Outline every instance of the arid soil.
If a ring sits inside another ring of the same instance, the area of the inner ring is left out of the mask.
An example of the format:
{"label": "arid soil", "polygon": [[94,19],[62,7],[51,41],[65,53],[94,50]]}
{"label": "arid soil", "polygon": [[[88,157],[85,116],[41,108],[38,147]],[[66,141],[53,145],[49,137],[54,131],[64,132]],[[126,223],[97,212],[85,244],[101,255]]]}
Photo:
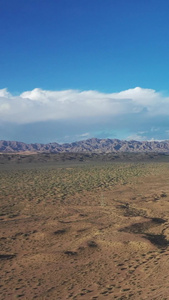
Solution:
{"label": "arid soil", "polygon": [[[1,168],[0,173],[1,194],[0,199],[1,214],[0,219],[1,232],[0,243],[0,300],[25,299],[78,299],[90,300],[99,299],[156,299],[160,300],[169,299],[169,167],[168,163],[147,164],[138,165],[133,164],[133,168],[140,170],[138,176],[130,176],[128,180],[119,181],[109,186],[100,182],[96,188],[86,188],[69,194],[69,190],[61,197],[57,197],[57,193],[48,194],[42,188],[41,199],[34,191],[39,183],[38,167],[32,167],[32,179],[26,177],[31,167],[25,169],[13,166],[11,171],[10,166]],[[76,174],[76,167],[67,167],[67,171],[73,169]],[[63,182],[69,181],[64,172]],[[41,185],[45,185],[46,179],[41,179]],[[92,166],[89,171],[92,177]],[[121,167],[127,168],[125,163]],[[51,180],[55,181],[54,174]],[[27,194],[27,188],[31,190]],[[41,173],[45,172],[43,167]],[[82,169],[80,174],[84,175]]]}

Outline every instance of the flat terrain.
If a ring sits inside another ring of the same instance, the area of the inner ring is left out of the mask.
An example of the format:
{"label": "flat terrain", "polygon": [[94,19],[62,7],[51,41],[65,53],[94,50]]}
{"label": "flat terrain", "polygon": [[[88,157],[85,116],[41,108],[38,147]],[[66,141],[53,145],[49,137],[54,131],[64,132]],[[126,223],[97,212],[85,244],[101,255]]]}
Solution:
{"label": "flat terrain", "polygon": [[19,299],[82,299],[86,300],[103,299],[155,299],[162,300],[169,299],[169,163],[161,161],[119,162],[109,161],[105,162],[95,161],[83,162],[83,159],[60,162],[49,159],[36,160],[36,163],[24,158],[25,164],[21,159],[3,156],[0,160],[0,224],[1,228],[0,245],[0,299],[5,300]]}

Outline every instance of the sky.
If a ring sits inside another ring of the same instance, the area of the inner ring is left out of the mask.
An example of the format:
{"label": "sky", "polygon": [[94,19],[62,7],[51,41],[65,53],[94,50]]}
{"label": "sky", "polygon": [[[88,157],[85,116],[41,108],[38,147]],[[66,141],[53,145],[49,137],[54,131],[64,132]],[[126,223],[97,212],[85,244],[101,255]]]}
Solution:
{"label": "sky", "polygon": [[0,0],[0,140],[16,140],[28,143],[71,142],[95,137],[100,138],[111,138],[131,140],[165,140],[169,138],[169,1],[165,0],[41,0]]}

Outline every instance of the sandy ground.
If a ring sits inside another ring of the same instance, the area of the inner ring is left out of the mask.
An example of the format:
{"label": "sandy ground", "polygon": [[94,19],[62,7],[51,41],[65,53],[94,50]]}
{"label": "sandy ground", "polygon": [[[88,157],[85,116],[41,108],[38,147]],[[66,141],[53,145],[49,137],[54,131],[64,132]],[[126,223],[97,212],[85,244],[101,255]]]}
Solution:
{"label": "sandy ground", "polygon": [[[86,300],[97,299],[156,299],[160,300],[169,299],[169,191],[169,169],[168,172],[146,177],[140,177],[131,184],[117,185],[110,191],[96,191],[79,194],[66,198],[63,204],[55,205],[49,201],[45,207],[39,205],[37,212],[36,203],[31,202],[29,208],[26,204],[21,214],[9,218],[5,214],[0,217],[1,234],[0,241],[0,286],[1,300],[20,299],[82,299]],[[24,212],[33,211],[30,215]]]}

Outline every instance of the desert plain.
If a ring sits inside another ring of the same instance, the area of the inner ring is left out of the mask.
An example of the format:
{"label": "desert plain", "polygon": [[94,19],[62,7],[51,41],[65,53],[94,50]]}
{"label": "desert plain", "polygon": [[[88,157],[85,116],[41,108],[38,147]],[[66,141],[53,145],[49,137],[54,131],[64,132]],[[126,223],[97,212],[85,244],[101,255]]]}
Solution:
{"label": "desert plain", "polygon": [[59,158],[51,155],[16,155],[0,154],[0,226],[1,230],[0,241],[0,300],[27,299],[56,299],[97,300],[108,299],[135,299],[165,300],[169,298],[169,158],[158,155],[154,157],[134,159],[130,157],[102,159],[84,156],[70,157],[70,155]]}

